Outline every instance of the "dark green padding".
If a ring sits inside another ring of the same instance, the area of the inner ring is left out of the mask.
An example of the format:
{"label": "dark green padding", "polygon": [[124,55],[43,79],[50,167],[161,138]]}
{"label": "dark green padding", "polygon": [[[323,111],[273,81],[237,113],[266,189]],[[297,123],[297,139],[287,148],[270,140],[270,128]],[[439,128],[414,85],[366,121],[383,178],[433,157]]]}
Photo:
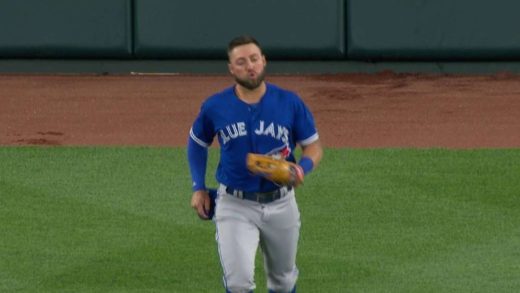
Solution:
{"label": "dark green padding", "polygon": [[344,35],[344,0],[329,0],[325,1],[309,0],[236,0],[218,1],[198,0],[182,1],[160,0],[135,0],[135,52],[137,57],[144,58],[226,58],[226,45],[230,39],[240,34],[250,34],[256,37],[263,46],[268,58],[297,59],[343,58],[345,54]]}
{"label": "dark green padding", "polygon": [[125,58],[131,56],[132,52],[131,26],[131,6],[132,0],[44,0],[7,0],[0,2],[0,57],[6,58],[23,57],[71,57],[87,58],[94,57],[106,57]]}
{"label": "dark green padding", "polygon": [[346,0],[347,32],[347,54],[349,59],[478,59],[508,59],[520,57],[520,0],[499,0],[495,1],[481,0],[438,0],[434,1],[390,0]]}

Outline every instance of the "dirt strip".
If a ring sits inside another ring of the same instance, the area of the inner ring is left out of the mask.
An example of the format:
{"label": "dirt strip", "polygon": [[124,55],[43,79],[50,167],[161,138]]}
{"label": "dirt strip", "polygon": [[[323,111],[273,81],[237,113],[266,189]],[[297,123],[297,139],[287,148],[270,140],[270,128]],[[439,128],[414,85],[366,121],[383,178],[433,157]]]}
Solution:
{"label": "dirt strip", "polygon": [[[374,74],[306,75],[301,76],[278,75],[268,77],[268,81],[297,92],[313,111],[323,144],[328,147],[420,147],[473,148],[520,148],[520,76],[505,74],[478,76],[399,74],[387,72]],[[231,85],[234,81],[227,75],[138,75],[105,76],[73,75],[60,76],[46,75],[0,75],[0,145],[122,145],[185,146],[190,126],[203,100],[213,93]]]}

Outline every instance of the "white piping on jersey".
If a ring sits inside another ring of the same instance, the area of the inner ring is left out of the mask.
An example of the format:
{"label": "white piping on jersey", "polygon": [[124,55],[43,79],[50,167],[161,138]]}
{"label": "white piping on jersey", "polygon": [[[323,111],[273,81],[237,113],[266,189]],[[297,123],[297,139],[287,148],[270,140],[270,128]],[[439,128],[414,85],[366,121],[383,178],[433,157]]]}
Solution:
{"label": "white piping on jersey", "polygon": [[306,139],[303,140],[299,142],[298,143],[303,146],[306,146],[318,140],[319,138],[319,137],[318,133],[315,133],[315,134]]}
{"label": "white piping on jersey", "polygon": [[192,128],[190,128],[190,136],[196,143],[205,148],[208,148],[209,146],[208,144],[196,137],[194,133]]}

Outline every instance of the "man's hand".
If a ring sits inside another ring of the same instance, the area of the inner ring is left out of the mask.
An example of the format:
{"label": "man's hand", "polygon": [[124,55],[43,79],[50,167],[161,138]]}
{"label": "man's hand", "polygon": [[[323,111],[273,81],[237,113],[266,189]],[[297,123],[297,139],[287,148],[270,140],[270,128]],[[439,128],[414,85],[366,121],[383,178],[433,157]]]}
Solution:
{"label": "man's hand", "polygon": [[292,185],[293,187],[297,187],[303,184],[304,178],[304,172],[301,166],[297,165],[294,165],[293,169],[294,175],[293,183]]}
{"label": "man's hand", "polygon": [[206,220],[208,219],[208,213],[210,209],[210,203],[211,203],[209,195],[207,191],[205,190],[198,190],[193,193],[191,201],[191,207],[196,211],[198,215],[201,219]]}
{"label": "man's hand", "polygon": [[289,186],[296,187],[302,184],[304,179],[304,173],[302,167],[294,163],[287,161],[284,159],[277,159],[267,155],[248,153],[246,160],[248,170],[253,174],[261,176],[281,186]]}

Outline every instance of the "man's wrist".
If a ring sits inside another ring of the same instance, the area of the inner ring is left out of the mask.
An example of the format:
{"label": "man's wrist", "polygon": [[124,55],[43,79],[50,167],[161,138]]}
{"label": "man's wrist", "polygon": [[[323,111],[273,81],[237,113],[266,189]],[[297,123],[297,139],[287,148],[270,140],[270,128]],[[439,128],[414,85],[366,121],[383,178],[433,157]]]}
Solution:
{"label": "man's wrist", "polygon": [[192,189],[193,193],[194,192],[201,190],[206,190],[205,184],[196,184],[194,181]]}
{"label": "man's wrist", "polygon": [[311,172],[314,166],[314,164],[311,158],[306,156],[302,156],[298,164],[298,165],[302,167],[304,174],[306,175],[310,172]]}

